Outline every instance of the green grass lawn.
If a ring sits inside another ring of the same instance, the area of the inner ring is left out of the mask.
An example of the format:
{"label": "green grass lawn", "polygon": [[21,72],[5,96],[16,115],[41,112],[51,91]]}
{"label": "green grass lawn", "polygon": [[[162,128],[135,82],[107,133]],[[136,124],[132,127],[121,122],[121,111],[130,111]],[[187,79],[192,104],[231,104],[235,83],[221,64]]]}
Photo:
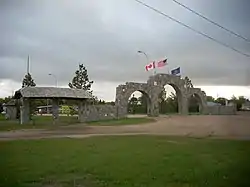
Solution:
{"label": "green grass lawn", "polygon": [[131,118],[127,118],[117,119],[107,120],[95,121],[89,122],[86,124],[93,125],[99,126],[97,125],[104,126],[121,125],[130,125],[139,124],[143,124],[151,122],[155,122],[155,119],[151,118],[135,117]]}
{"label": "green grass lawn", "polygon": [[53,121],[52,116],[33,116],[32,119],[29,124],[25,124],[21,125],[20,124],[18,120],[7,120],[3,117],[5,116],[0,116],[0,131],[6,131],[22,129],[40,129],[57,128],[58,126],[74,124],[78,123],[77,117],[75,116],[59,116],[59,120],[57,124],[53,125]]}
{"label": "green grass lawn", "polygon": [[57,187],[62,186],[71,187],[75,186],[82,187],[144,187],[163,187],[167,186],[174,187],[250,187],[250,180],[249,176],[250,172],[250,141],[238,141],[203,139],[181,138],[158,136],[123,136],[121,137],[95,137],[83,139],[28,140],[23,140],[4,142],[0,142],[0,186],[9,187]]}
{"label": "green grass lawn", "polygon": [[[59,120],[57,124],[53,124],[52,116],[33,116],[32,118],[33,120],[28,124],[20,125],[18,120],[14,121],[7,120],[2,116],[0,116],[0,131],[7,131],[25,129],[55,129],[59,127],[57,126],[63,126],[68,125],[75,124],[79,123],[77,117],[75,116],[59,116]],[[142,124],[155,121],[155,119],[138,117],[139,118],[127,118],[110,120],[106,120],[89,122],[86,124],[91,125],[101,125],[105,126],[112,125],[121,125]]]}

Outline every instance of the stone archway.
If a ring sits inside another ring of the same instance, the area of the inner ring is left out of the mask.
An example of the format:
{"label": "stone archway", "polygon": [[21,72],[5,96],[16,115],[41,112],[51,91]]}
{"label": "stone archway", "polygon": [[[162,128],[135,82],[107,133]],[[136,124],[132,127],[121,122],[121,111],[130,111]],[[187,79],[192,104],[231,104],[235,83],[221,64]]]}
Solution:
{"label": "stone archway", "polygon": [[[178,113],[183,114],[187,114],[188,112],[187,107],[187,99],[185,96],[186,94],[185,81],[178,76],[174,75],[166,74],[158,74],[154,76],[151,76],[147,82],[147,84],[157,86],[161,89],[160,90],[161,92],[162,88],[163,90],[165,85],[169,85],[173,87],[176,93],[177,98],[178,102]],[[159,108],[158,103],[154,103],[156,106],[157,104],[158,113],[159,115]],[[157,93],[157,91],[155,91],[154,94],[160,94],[160,92]]]}
{"label": "stone archway", "polygon": [[116,100],[117,112],[117,116],[121,117],[125,117],[127,116],[128,102],[129,98],[133,92],[138,91],[145,95],[147,99],[147,115],[152,115],[152,102],[151,98],[150,89],[146,83],[140,83],[128,82],[124,85],[119,85],[116,89]]}
{"label": "stone archway", "polygon": [[159,106],[158,99],[160,93],[165,85],[171,85],[175,89],[178,101],[178,109],[180,114],[187,115],[188,113],[188,98],[192,95],[197,95],[200,99],[201,114],[202,112],[203,114],[206,106],[206,97],[205,93],[200,90],[202,89],[196,88],[187,88],[185,85],[185,81],[179,76],[167,74],[158,74],[149,77],[147,83],[142,83],[128,82],[124,85],[119,85],[116,89],[116,101],[117,117],[127,117],[127,110],[128,100],[131,94],[136,91],[139,91],[146,95],[148,99],[148,116],[159,116]]}
{"label": "stone archway", "polygon": [[195,96],[198,100],[199,109],[199,113],[204,114],[205,114],[206,105],[207,105],[206,99],[206,95],[205,92],[204,92],[199,88],[190,88],[186,91],[188,91],[187,96],[188,99],[193,96]]}

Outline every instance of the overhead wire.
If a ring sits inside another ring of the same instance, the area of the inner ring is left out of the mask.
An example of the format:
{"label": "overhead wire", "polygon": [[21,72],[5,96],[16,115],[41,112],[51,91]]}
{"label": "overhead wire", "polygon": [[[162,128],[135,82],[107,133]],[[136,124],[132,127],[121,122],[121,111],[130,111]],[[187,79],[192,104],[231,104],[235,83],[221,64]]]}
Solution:
{"label": "overhead wire", "polygon": [[229,29],[214,21],[192,9],[176,0],[172,0],[172,1],[186,9],[200,17],[216,26],[226,31],[231,34],[233,34],[233,35],[246,41],[246,42],[250,42],[250,40],[247,38]]}
{"label": "overhead wire", "polygon": [[148,8],[160,14],[177,23],[189,29],[190,30],[191,30],[196,33],[201,35],[206,38],[211,40],[219,44],[236,52],[244,56],[249,57],[250,57],[250,55],[239,50],[229,45],[214,38],[200,31],[195,29],[188,25],[170,16],[155,8],[139,0],[133,0]]}

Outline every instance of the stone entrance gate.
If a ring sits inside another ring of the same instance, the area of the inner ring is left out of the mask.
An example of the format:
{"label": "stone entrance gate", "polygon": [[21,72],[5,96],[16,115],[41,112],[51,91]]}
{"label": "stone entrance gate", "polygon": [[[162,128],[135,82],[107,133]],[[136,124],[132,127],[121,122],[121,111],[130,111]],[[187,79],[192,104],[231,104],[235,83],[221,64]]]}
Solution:
{"label": "stone entrance gate", "polygon": [[116,98],[117,116],[122,117],[128,116],[127,115],[128,100],[132,93],[136,91],[139,91],[147,97],[147,114],[150,116],[159,116],[159,95],[164,88],[165,85],[171,85],[175,89],[178,101],[178,108],[180,114],[188,114],[188,100],[191,96],[195,95],[199,100],[199,104],[200,112],[203,113],[206,106],[206,97],[205,93],[199,88],[187,88],[185,85],[185,81],[179,76],[167,74],[158,74],[149,77],[147,83],[143,83],[129,82],[123,85],[119,85],[116,89]]}

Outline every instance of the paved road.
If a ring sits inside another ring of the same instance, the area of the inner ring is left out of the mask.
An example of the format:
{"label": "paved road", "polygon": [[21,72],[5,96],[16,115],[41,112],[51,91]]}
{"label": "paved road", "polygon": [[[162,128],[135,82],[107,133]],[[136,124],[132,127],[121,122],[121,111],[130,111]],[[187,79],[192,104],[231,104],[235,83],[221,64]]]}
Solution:
{"label": "paved road", "polygon": [[40,129],[24,130],[20,130],[9,132],[0,132],[0,140],[27,139],[52,138],[68,137],[75,138],[94,136],[109,135],[124,135],[143,134],[166,135],[209,137],[235,138],[238,139],[250,139],[250,115],[221,116],[194,116],[177,116],[164,116],[158,117],[156,122],[152,123],[137,125],[111,126],[87,126],[83,124],[61,127],[55,130],[44,130]]}

